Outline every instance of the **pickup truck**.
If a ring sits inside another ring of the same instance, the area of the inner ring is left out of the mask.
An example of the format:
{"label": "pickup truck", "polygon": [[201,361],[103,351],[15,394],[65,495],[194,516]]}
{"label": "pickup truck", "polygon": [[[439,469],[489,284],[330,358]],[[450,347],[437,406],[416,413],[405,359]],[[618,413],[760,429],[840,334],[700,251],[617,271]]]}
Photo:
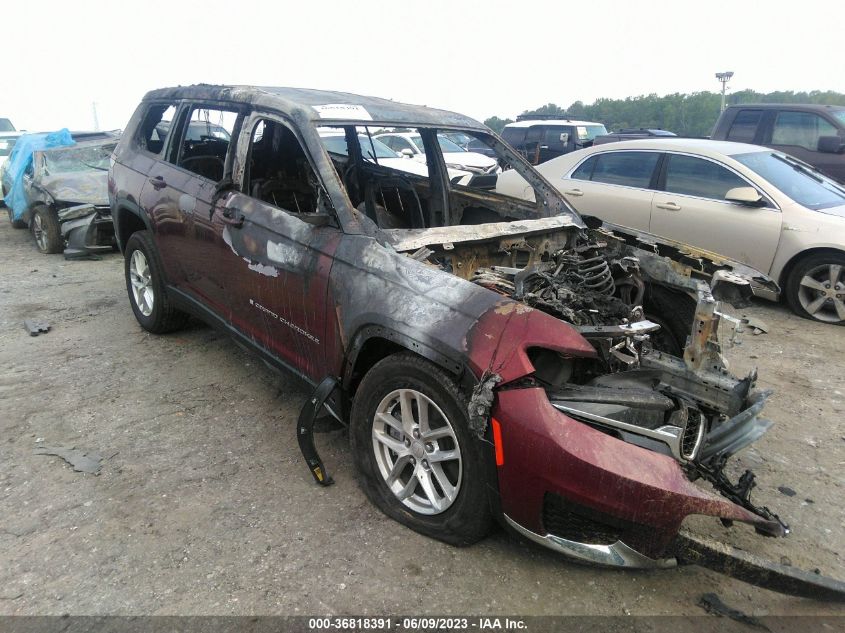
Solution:
{"label": "pickup truck", "polygon": [[724,140],[748,143],[770,147],[791,155],[807,163],[829,177],[845,184],[845,106],[837,106],[814,104],[741,104],[730,106],[723,111],[714,128],[711,138],[715,140]]}

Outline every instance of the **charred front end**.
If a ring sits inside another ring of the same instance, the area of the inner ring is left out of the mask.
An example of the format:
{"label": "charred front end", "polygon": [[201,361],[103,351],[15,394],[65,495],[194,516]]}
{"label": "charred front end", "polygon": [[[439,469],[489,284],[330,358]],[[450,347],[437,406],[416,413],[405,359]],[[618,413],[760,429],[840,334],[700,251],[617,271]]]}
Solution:
{"label": "charred front end", "polygon": [[[469,359],[480,381],[470,407],[475,432],[495,439],[498,481],[505,521],[524,536],[571,556],[594,563],[641,567],[669,565],[668,551],[686,515],[702,514],[751,523],[762,533],[781,536],[787,529],[771,511],[753,505],[749,496],[755,480],[749,471],[735,484],[724,473],[727,459],[765,433],[772,423],[759,416],[769,393],[755,389],[756,374],[738,378],[728,371],[718,334],[735,337],[743,323],[722,313],[715,295],[739,300],[750,295],[749,279],[724,265],[719,271],[683,265],[632,245],[608,230],[585,230],[565,216],[424,231],[393,231],[394,248],[501,295],[501,301],[478,321],[467,340]],[[718,495],[691,482],[704,479]]]}

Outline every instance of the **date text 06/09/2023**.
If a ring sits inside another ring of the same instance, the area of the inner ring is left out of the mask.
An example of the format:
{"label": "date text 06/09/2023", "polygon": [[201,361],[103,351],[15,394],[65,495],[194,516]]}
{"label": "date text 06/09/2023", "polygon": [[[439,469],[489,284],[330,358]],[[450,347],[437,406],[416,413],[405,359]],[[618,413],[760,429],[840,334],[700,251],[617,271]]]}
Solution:
{"label": "date text 06/09/2023", "polygon": [[465,617],[404,617],[400,618],[380,617],[324,617],[310,618],[308,622],[308,629],[314,631],[331,630],[362,630],[385,631],[394,629],[411,631],[448,630],[477,630],[481,631],[504,630],[527,630],[525,621],[518,618],[496,617],[475,617],[471,618]]}

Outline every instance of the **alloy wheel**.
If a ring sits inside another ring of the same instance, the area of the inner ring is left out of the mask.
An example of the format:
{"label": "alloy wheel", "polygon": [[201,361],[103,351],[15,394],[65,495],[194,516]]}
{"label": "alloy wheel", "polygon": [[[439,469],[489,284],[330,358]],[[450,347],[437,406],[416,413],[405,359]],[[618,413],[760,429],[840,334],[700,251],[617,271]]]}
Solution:
{"label": "alloy wheel", "polygon": [[439,407],[429,398],[415,389],[398,389],[386,395],[377,407],[372,424],[372,445],[380,474],[391,491],[405,506],[420,514],[435,515],[444,512],[455,502],[460,489],[462,473],[462,461],[460,447],[452,425]]}
{"label": "alloy wheel", "polygon": [[33,232],[36,243],[38,247],[42,252],[46,251],[48,246],[47,241],[47,236],[42,217],[39,213],[35,213],[33,217]]}
{"label": "alloy wheel", "polygon": [[135,304],[141,313],[145,316],[150,316],[152,313],[155,299],[152,284],[152,278],[148,262],[144,253],[140,250],[136,250],[131,254],[130,265],[130,280],[132,288],[132,294]]}
{"label": "alloy wheel", "polygon": [[838,323],[845,320],[845,279],[843,275],[843,266],[838,264],[824,264],[810,269],[800,280],[798,290],[798,298],[801,305],[806,312],[815,319],[831,323]]}

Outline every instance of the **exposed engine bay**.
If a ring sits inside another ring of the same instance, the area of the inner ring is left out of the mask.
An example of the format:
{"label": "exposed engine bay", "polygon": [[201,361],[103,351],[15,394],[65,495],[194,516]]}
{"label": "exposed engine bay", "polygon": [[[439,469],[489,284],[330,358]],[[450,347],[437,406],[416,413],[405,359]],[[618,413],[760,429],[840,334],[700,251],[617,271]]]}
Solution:
{"label": "exposed engine bay", "polygon": [[566,215],[540,220],[387,232],[396,250],[571,324],[596,349],[597,358],[569,358],[543,347],[528,350],[535,372],[529,381],[544,388],[552,405],[570,417],[628,443],[672,456],[682,465],[690,479],[704,478],[727,498],[781,527],[773,535],[784,535],[789,529],[774,513],[749,501],[755,478],[749,470],[734,484],[723,471],[728,458],[764,434],[772,422],[758,417],[769,393],[755,390],[756,371],[741,379],[729,373],[719,333],[728,331],[732,340],[742,331],[742,322],[721,312],[717,298],[725,297],[736,305],[752,296],[749,277],[722,262],[686,266],[633,245],[609,231],[584,229],[567,222]]}

